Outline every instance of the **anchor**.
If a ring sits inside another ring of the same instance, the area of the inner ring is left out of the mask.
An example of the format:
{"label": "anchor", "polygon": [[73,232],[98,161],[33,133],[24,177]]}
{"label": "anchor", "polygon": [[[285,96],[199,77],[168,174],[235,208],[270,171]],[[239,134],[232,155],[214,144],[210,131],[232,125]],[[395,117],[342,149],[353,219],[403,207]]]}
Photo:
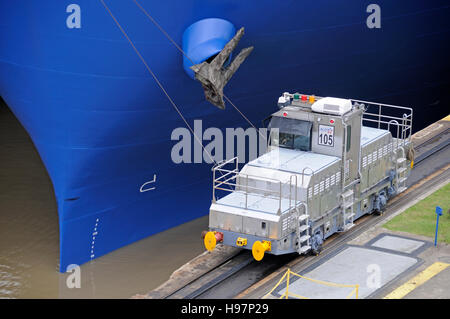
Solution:
{"label": "anchor", "polygon": [[231,63],[228,67],[224,67],[224,63],[235,48],[245,32],[243,26],[217,55],[213,60],[209,62],[205,61],[190,67],[194,72],[197,80],[201,82],[205,95],[206,99],[214,105],[221,109],[225,109],[225,104],[223,98],[223,90],[226,84],[251,52],[253,50],[253,46],[241,50],[241,51]]}

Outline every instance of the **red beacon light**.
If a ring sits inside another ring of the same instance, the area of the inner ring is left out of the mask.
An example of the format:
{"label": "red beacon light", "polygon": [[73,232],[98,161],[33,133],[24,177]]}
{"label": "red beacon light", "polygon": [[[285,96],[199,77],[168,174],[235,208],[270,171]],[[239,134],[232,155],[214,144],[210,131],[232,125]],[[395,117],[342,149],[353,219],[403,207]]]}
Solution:
{"label": "red beacon light", "polygon": [[335,121],[332,119],[330,119],[329,123],[332,124],[334,124]]}
{"label": "red beacon light", "polygon": [[283,115],[285,117],[289,114],[286,112],[284,112]]}
{"label": "red beacon light", "polygon": [[301,100],[303,101],[307,101],[308,97],[307,95],[301,95]]}

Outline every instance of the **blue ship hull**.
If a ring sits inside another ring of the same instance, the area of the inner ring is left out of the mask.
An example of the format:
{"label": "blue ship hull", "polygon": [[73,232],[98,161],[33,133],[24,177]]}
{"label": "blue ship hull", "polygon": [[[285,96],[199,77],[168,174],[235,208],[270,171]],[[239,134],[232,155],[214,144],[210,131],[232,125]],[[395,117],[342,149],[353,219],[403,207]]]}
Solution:
{"label": "blue ship hull", "polygon": [[[176,128],[185,126],[101,3],[96,0],[44,1],[22,1],[1,1],[0,6],[0,94],[32,138],[52,181],[59,211],[60,237],[60,270],[64,272],[69,264],[80,264],[150,235],[207,214],[211,199],[211,164],[174,164],[171,159],[171,133]],[[183,31],[193,23],[202,19],[216,17],[230,21],[237,28],[244,26],[246,33],[239,47],[255,46],[255,50],[234,76],[224,92],[256,126],[275,109],[278,96],[284,91],[314,93],[321,96],[349,97],[415,107],[415,119],[446,116],[449,62],[448,57],[449,7],[446,1],[377,1],[381,8],[381,29],[369,29],[366,24],[368,2],[360,1],[165,1],[139,0],[141,4],[181,46]],[[186,75],[181,54],[131,0],[104,0],[188,120],[201,119],[204,127],[244,127],[249,126],[231,106],[223,112],[206,102],[200,84]],[[68,29],[66,7],[74,1],[81,9],[81,28]],[[153,191],[140,192],[140,187],[156,175]],[[422,121],[416,129],[429,123]]]}

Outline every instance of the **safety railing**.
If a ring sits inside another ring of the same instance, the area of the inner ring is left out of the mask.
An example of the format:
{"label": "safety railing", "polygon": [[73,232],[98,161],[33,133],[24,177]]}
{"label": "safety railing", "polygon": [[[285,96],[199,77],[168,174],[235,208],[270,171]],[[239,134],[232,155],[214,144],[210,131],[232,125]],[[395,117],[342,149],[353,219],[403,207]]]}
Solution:
{"label": "safety railing", "polygon": [[395,125],[392,136],[398,140],[397,143],[404,145],[409,142],[410,142],[412,134],[413,108],[400,106],[357,100],[352,100],[353,103],[363,104],[366,110],[363,114],[363,122],[375,123],[375,126],[379,129],[385,129],[390,131],[392,125]]}
{"label": "safety railing", "polygon": [[[403,142],[410,141],[412,134],[412,128],[413,112],[412,108],[387,104],[358,100],[351,99],[353,105],[356,103],[359,105],[363,104],[366,109],[363,115],[363,121],[368,122],[375,123],[375,126],[380,129],[388,129],[389,123],[391,120],[395,120],[398,124],[400,128],[397,132],[397,135],[392,137],[403,140]],[[293,98],[295,94],[290,94],[286,92],[282,96]],[[318,101],[324,97],[314,96],[314,101]]]}
{"label": "safety railing", "polygon": [[315,283],[331,287],[346,288],[353,288],[351,292],[344,299],[349,299],[354,295],[356,300],[358,298],[359,288],[359,284],[341,284],[323,281],[302,276],[292,271],[288,268],[286,272],[273,288],[266,294],[264,298],[267,298],[272,295],[273,291],[278,287],[286,280],[286,288],[284,293],[280,295],[279,299],[287,299],[291,296],[298,299],[311,299],[309,298],[289,291],[290,285],[291,276],[296,276],[297,278],[301,278]]}
{"label": "safety railing", "polygon": [[[351,99],[352,104],[364,105],[365,111],[363,114],[363,122],[368,122],[375,123],[375,126],[380,129],[390,129],[388,128],[390,120],[395,120],[398,124],[400,128],[397,132],[397,135],[393,138],[401,139],[403,143],[410,142],[412,134],[413,108],[387,104]],[[293,98],[295,94],[290,94],[286,92],[282,94],[285,97]],[[324,97],[314,96],[314,101],[318,101]]]}
{"label": "safety railing", "polygon": [[[213,167],[213,182],[212,199],[214,203],[216,200],[216,191],[219,190],[227,192],[243,192],[245,197],[245,209],[248,209],[248,199],[249,195],[261,196],[276,199],[278,202],[278,209],[277,213],[280,214],[284,211],[290,210],[294,208],[297,202],[297,196],[298,186],[297,175],[291,175],[289,181],[286,182],[276,179],[240,173],[238,167],[238,157],[233,158],[219,163]],[[282,210],[282,198],[289,199],[288,206],[286,209]],[[263,187],[258,187],[256,182],[264,182],[258,184],[258,185],[263,184],[267,186]],[[224,166],[233,166],[232,170]],[[248,184],[250,180],[252,184]]]}

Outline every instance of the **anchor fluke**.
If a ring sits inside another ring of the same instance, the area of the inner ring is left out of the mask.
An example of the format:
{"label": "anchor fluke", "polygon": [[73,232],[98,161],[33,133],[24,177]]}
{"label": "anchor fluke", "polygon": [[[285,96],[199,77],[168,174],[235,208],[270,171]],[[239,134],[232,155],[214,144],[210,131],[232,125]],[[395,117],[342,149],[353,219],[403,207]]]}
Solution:
{"label": "anchor fluke", "polygon": [[190,68],[194,71],[196,79],[201,82],[207,100],[221,109],[225,109],[225,104],[223,98],[223,89],[229,80],[252,51],[254,47],[249,47],[242,50],[230,64],[227,68],[223,66],[226,61],[229,57],[231,53],[235,48],[245,32],[243,26],[236,34],[214,58],[210,63],[206,61],[195,65]]}

